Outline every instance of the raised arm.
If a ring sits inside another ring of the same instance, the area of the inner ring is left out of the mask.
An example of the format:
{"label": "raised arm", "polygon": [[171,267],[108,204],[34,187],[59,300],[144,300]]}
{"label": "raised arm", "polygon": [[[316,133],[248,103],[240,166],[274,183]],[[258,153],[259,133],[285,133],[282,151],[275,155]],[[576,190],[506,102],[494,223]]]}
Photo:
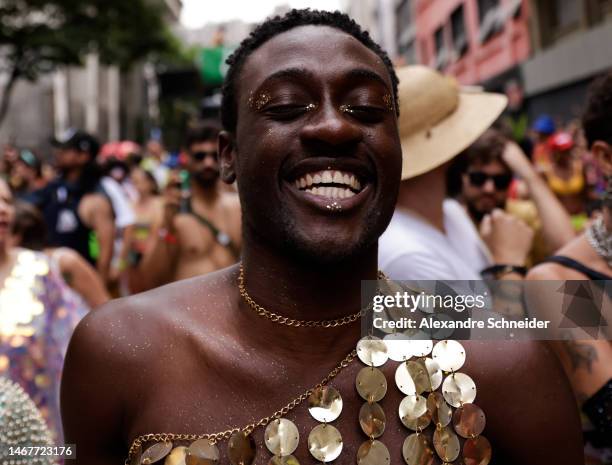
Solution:
{"label": "raised arm", "polygon": [[175,226],[175,218],[179,208],[179,199],[171,194],[166,193],[164,202],[160,206],[156,221],[152,229],[152,238],[148,248],[143,257],[139,265],[138,270],[147,284],[147,288],[153,288],[170,282],[174,279],[180,251],[180,244],[178,240],[178,235]]}
{"label": "raised arm", "polygon": [[575,232],[572,226],[569,214],[542,178],[536,171],[520,148],[516,143],[509,141],[506,145],[503,155],[504,160],[516,175],[526,183],[531,197],[536,206],[541,223],[543,237],[548,247],[549,253],[553,253],[575,237]]}

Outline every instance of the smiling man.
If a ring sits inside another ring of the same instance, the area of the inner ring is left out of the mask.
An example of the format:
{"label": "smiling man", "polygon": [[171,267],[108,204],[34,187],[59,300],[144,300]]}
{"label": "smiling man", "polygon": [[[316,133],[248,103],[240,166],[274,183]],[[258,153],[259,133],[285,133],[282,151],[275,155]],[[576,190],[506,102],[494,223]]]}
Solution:
{"label": "smiling man", "polygon": [[[77,443],[77,464],[116,464],[129,454],[133,463],[185,463],[191,464],[232,463],[284,464],[309,464],[318,463],[309,453],[333,454],[340,443],[328,434],[338,430],[344,443],[336,464],[355,463],[359,446],[368,439],[359,428],[358,414],[364,402],[355,391],[355,378],[361,367],[352,352],[359,338],[360,280],[377,278],[377,241],[391,219],[396,200],[402,163],[397,121],[397,78],[385,53],[351,20],[343,14],[296,10],[258,26],[229,60],[223,103],[223,132],[220,137],[221,174],[226,183],[237,179],[243,214],[243,252],[241,265],[176,283],[111,304],[89,316],[77,330],[71,344],[63,382],[62,403],[67,442]],[[464,369],[478,382],[479,404],[487,413],[487,435],[493,446],[495,463],[579,463],[580,438],[569,391],[554,360],[532,345],[488,347],[465,343],[469,358]],[[322,426],[309,414],[303,393],[325,378],[343,397],[342,413],[332,426]],[[394,465],[402,463],[402,444],[409,433],[396,414],[402,393],[391,388],[382,402],[388,418],[383,438]],[[388,381],[393,378],[394,365],[382,367]],[[295,423],[295,430],[286,422],[271,420],[281,417]],[[193,441],[203,435],[217,443]],[[319,424],[321,435],[308,435]]]}

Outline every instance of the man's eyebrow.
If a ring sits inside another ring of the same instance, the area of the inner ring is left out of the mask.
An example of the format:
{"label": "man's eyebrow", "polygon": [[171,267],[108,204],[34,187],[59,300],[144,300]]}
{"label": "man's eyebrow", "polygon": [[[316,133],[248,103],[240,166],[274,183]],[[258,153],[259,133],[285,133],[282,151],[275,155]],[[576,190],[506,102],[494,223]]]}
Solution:
{"label": "man's eyebrow", "polygon": [[[310,70],[303,68],[293,67],[295,68],[288,68],[279,70],[266,77],[259,87],[261,88],[268,83],[275,80],[290,79],[288,80],[297,79],[315,79],[315,74]],[[355,68],[348,71],[345,75],[347,78],[358,79],[367,79],[377,81],[389,90],[388,82],[379,74],[367,68]]]}
{"label": "man's eyebrow", "polygon": [[387,81],[379,74],[369,69],[363,68],[357,68],[351,70],[347,73],[347,77],[357,79],[367,79],[376,81],[385,86],[389,91],[389,87]]}
{"label": "man's eyebrow", "polygon": [[314,73],[304,68],[299,68],[288,68],[279,70],[266,77],[262,83],[259,87],[260,88],[266,84],[271,81],[285,79],[305,79],[314,78]]}

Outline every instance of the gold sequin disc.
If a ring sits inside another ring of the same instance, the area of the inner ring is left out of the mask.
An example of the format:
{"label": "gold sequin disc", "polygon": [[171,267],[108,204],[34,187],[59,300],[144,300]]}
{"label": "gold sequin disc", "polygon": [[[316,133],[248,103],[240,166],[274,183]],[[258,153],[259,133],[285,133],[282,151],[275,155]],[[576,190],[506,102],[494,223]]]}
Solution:
{"label": "gold sequin disc", "polygon": [[443,427],[448,425],[450,423],[453,413],[451,407],[447,403],[441,393],[437,392],[432,392],[427,399],[427,409],[430,414],[434,424],[439,425]]}
{"label": "gold sequin disc", "polygon": [[293,455],[289,455],[287,456],[273,456],[268,463],[268,465],[300,465],[299,461]]}
{"label": "gold sequin disc", "polygon": [[415,420],[427,413],[427,402],[425,398],[419,395],[414,396],[407,396],[400,402],[399,409],[399,416],[403,423],[406,421]]}
{"label": "gold sequin disc", "polygon": [[179,446],[174,448],[166,458],[163,465],[186,465],[186,459],[187,447]]}
{"label": "gold sequin disc", "polygon": [[387,347],[388,355],[389,359],[400,362],[410,359],[413,355],[412,346],[412,341],[407,338],[407,336],[396,333],[385,335],[384,340]]}
{"label": "gold sequin disc", "polygon": [[428,355],[432,351],[433,345],[433,340],[423,340],[417,339],[419,340],[413,340],[411,346],[414,356],[419,357],[424,357]]}
{"label": "gold sequin disc", "polygon": [[313,457],[318,460],[325,463],[335,460],[341,453],[343,446],[342,438],[340,433],[334,426],[327,424],[322,424],[313,428],[308,437],[308,444],[309,450]]}
{"label": "gold sequin disc", "polygon": [[220,455],[218,447],[206,439],[195,440],[188,448],[185,461],[186,465],[213,465],[218,463]]}
{"label": "gold sequin disc", "polygon": [[428,374],[429,378],[429,382],[431,386],[431,389],[427,389],[428,392],[434,391],[439,388],[442,383],[443,377],[443,373],[439,366],[437,362],[431,358],[427,357],[428,358],[421,359],[416,362],[424,364]]}
{"label": "gold sequin disc", "polygon": [[387,391],[387,383],[385,375],[378,369],[373,367],[363,367],[356,376],[356,388],[359,394],[364,400],[372,402],[378,402],[384,397]]}
{"label": "gold sequin disc", "polygon": [[248,435],[241,431],[233,434],[230,438],[228,444],[228,457],[232,465],[251,465],[255,459],[256,453],[256,446],[254,438],[250,434]]}
{"label": "gold sequin disc", "polygon": [[401,392],[407,395],[416,395],[417,393],[416,387],[408,368],[407,364],[411,362],[405,362],[398,365],[395,374],[395,381],[398,388]]}
{"label": "gold sequin disc", "polygon": [[452,462],[458,457],[460,450],[460,444],[457,435],[453,432],[452,428],[447,426],[447,427],[438,428],[434,431],[433,440],[434,447],[439,457],[446,462]]}
{"label": "gold sequin disc", "polygon": [[456,433],[465,438],[471,438],[480,435],[485,428],[486,420],[485,414],[477,405],[469,403],[464,404],[455,411],[453,415],[453,425]]}
{"label": "gold sequin disc", "polygon": [[308,409],[312,417],[319,422],[331,422],[338,418],[342,410],[343,404],[341,396],[337,390],[330,386],[324,386],[314,389],[308,399]]}
{"label": "gold sequin disc", "polygon": [[452,406],[457,408],[466,403],[472,403],[476,396],[476,387],[474,382],[468,375],[461,373],[455,373],[446,377],[442,386],[442,390],[445,400]]}
{"label": "gold sequin disc", "polygon": [[427,412],[416,420],[410,420],[406,418],[401,419],[404,426],[411,430],[419,432],[425,429],[430,424],[431,420],[431,415]]}
{"label": "gold sequin disc", "polygon": [[408,361],[406,364],[408,371],[414,383],[417,394],[419,394],[426,391],[429,392],[433,391],[439,387],[442,381],[443,375],[437,363],[430,358],[426,358],[415,361]]}
{"label": "gold sequin disc", "polygon": [[172,449],[172,444],[169,440],[164,442],[160,442],[153,445],[148,448],[142,453],[140,461],[141,465],[147,465],[155,463],[159,461],[168,455]]}
{"label": "gold sequin disc", "polygon": [[466,357],[465,351],[462,345],[458,342],[454,340],[445,340],[437,343],[433,349],[432,355],[433,359],[437,362],[441,369],[448,372],[456,372],[462,367],[465,361]]}
{"label": "gold sequin disc", "polygon": [[383,465],[390,462],[390,455],[388,449],[382,442],[375,440],[370,440],[363,443],[359,448],[357,454],[357,465]]}
{"label": "gold sequin disc", "polygon": [[378,403],[374,402],[375,403],[364,403],[361,408],[359,414],[359,422],[363,431],[369,438],[374,439],[380,437],[384,432],[386,424],[386,416],[383,409]]}
{"label": "gold sequin disc", "polygon": [[404,459],[408,465],[430,465],[435,462],[435,458],[434,451],[426,437],[422,434],[418,434],[414,433],[407,437],[403,443],[402,452]]}
{"label": "gold sequin disc", "polygon": [[466,440],[463,447],[463,456],[465,465],[486,465],[490,462],[492,453],[491,446],[488,440],[483,435],[478,437]]}
{"label": "gold sequin disc", "polygon": [[367,365],[377,367],[383,365],[388,360],[387,347],[384,341],[373,336],[366,336],[357,343],[357,355],[362,362]]}
{"label": "gold sequin disc", "polygon": [[299,433],[297,428],[293,422],[284,418],[276,419],[269,423],[264,434],[265,445],[272,454],[283,456],[292,454],[298,446],[299,440]]}

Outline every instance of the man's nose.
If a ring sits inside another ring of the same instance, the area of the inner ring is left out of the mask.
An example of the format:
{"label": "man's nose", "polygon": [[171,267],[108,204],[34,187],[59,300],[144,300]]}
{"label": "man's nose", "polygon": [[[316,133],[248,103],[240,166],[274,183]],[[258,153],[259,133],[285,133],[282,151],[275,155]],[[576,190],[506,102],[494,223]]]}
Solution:
{"label": "man's nose", "polygon": [[207,156],[204,160],[203,162],[203,166],[206,168],[212,168],[216,166],[217,165],[217,161],[216,157],[211,156]]}
{"label": "man's nose", "polygon": [[361,130],[350,114],[329,103],[316,108],[312,112],[307,123],[301,130],[300,135],[302,142],[307,143],[321,143],[331,146],[336,146],[353,145],[361,141],[363,135]]}
{"label": "man's nose", "polygon": [[489,178],[488,177],[484,184],[482,190],[488,193],[494,193],[496,189],[495,190],[495,185],[493,179]]}

